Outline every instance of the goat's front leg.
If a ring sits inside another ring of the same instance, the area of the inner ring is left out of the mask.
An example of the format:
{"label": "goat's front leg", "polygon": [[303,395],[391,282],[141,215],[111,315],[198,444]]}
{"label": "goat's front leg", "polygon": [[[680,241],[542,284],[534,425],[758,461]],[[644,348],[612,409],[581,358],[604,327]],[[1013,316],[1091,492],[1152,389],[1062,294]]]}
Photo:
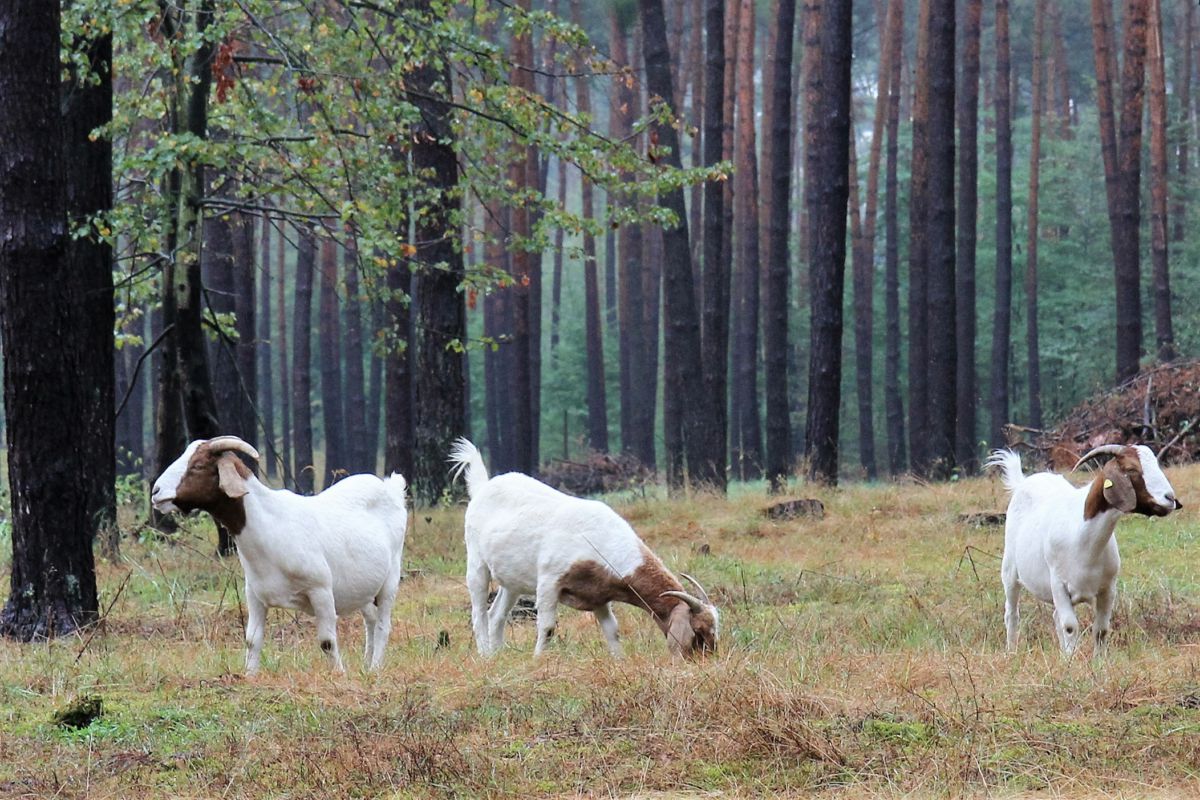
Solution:
{"label": "goat's front leg", "polygon": [[559,592],[556,582],[543,581],[538,584],[536,599],[538,636],[535,651],[535,656],[541,656],[547,644],[554,634],[556,626]]}
{"label": "goat's front leg", "polygon": [[1101,656],[1106,652],[1108,639],[1111,629],[1111,620],[1116,598],[1117,591],[1115,584],[1097,594],[1095,606],[1096,611],[1094,625],[1094,631],[1095,643],[1094,656]]}
{"label": "goat's front leg", "polygon": [[609,602],[593,611],[593,613],[606,640],[610,654],[619,659],[623,653],[618,634],[618,624]]}
{"label": "goat's front leg", "polygon": [[1052,592],[1054,607],[1054,620],[1061,647],[1066,655],[1071,655],[1076,648],[1080,631],[1079,621],[1076,615],[1065,583],[1052,576]]}
{"label": "goat's front leg", "polygon": [[337,620],[336,609],[332,593],[329,589],[320,589],[309,592],[309,600],[316,618],[318,643],[321,649],[326,655],[332,667],[338,672],[344,672],[344,668],[337,643]]}
{"label": "goat's front leg", "polygon": [[248,611],[245,637],[246,645],[246,654],[245,659],[247,675],[255,675],[259,669],[261,652],[263,645],[267,607],[258,597],[247,583],[245,590]]}
{"label": "goat's front leg", "polygon": [[491,652],[495,653],[504,647],[505,630],[509,615],[519,598],[516,592],[508,590],[503,586],[498,586],[496,595],[488,612],[488,631]]}

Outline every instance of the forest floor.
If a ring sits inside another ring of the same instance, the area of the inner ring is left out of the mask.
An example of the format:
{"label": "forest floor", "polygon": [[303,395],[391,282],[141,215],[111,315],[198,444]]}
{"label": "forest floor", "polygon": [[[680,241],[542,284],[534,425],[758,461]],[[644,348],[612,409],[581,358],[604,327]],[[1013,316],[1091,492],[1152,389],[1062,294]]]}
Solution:
{"label": "forest floor", "polygon": [[[237,560],[214,559],[212,523],[197,518],[175,542],[126,540],[122,561],[99,567],[105,624],[96,636],[29,645],[0,642],[0,797],[616,797],[808,796],[858,798],[997,796],[1076,797],[1195,797],[1200,793],[1200,465],[1170,470],[1185,510],[1165,519],[1127,518],[1117,530],[1125,563],[1109,656],[1093,661],[1089,642],[1069,661],[1057,651],[1047,610],[1025,596],[1022,642],[1014,654],[1005,653],[998,568],[1003,529],[969,527],[958,520],[963,511],[1004,508],[999,482],[985,478],[940,485],[852,485],[821,493],[827,513],[823,520],[769,521],[760,487],[737,487],[730,497],[675,500],[614,497],[613,502],[671,568],[696,575],[722,609],[721,651],[705,661],[671,661],[659,631],[642,611],[618,607],[627,656],[610,660],[591,616],[563,608],[557,638],[545,658],[532,659],[533,624],[511,624],[508,649],[489,662],[476,657],[471,639],[459,508],[418,513],[409,528],[406,567],[385,667],[377,674],[363,672],[361,622],[347,617],[338,628],[348,672],[331,675],[316,644],[312,620],[278,610],[270,612],[262,672],[243,677],[241,573]],[[104,715],[77,731],[56,726],[54,713],[86,694],[102,698]]]}

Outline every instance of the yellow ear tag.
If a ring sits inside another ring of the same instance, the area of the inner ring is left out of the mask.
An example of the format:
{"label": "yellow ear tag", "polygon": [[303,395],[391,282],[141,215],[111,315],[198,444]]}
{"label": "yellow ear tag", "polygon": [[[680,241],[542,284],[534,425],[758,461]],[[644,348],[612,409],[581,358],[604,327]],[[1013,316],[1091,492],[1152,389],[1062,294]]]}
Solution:
{"label": "yellow ear tag", "polygon": [[1110,488],[1114,485],[1111,479],[1106,479],[1103,486],[1104,489]]}

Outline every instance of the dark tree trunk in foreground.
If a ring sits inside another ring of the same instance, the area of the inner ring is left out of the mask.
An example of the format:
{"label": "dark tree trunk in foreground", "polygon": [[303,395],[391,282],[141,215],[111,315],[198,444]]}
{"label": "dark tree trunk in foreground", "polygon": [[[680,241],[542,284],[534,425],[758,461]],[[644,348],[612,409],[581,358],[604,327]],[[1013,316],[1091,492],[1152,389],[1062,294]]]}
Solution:
{"label": "dark tree trunk in foreground", "polygon": [[773,86],[767,87],[773,94],[773,123],[770,131],[772,158],[769,176],[770,214],[768,228],[770,259],[766,265],[763,331],[765,351],[766,433],[766,472],[771,492],[783,492],[791,467],[791,430],[788,400],[788,325],[790,258],[789,250],[791,178],[792,173],[793,103],[791,82],[796,0],[777,0],[775,61]]}
{"label": "dark tree trunk in foreground", "polygon": [[271,331],[272,262],[274,257],[271,234],[272,220],[264,215],[260,230],[257,294],[259,303],[258,314],[257,352],[258,362],[258,384],[260,391],[262,423],[264,439],[265,474],[270,478],[276,477],[278,453],[276,449],[275,405],[272,355],[275,345]]}
{"label": "dark tree trunk in foreground", "polygon": [[898,475],[905,470],[907,459],[903,399],[900,387],[901,335],[899,289],[898,152],[904,7],[903,0],[890,0],[889,4],[895,16],[890,32],[892,56],[888,86],[886,173],[885,182],[885,224],[886,240],[885,263],[885,367],[884,388],[888,449],[889,474]]}
{"label": "dark tree trunk in foreground", "polygon": [[1151,136],[1151,251],[1153,276],[1155,316],[1156,353],[1159,360],[1165,362],[1176,358],[1171,307],[1168,253],[1168,206],[1167,107],[1164,57],[1162,45],[1162,26],[1160,0],[1150,0],[1150,16],[1147,36],[1150,92],[1149,97]]}
{"label": "dark tree trunk in foreground", "polygon": [[956,370],[957,348],[954,338],[956,329],[955,228],[955,0],[930,0],[928,56],[928,182],[926,191],[928,244],[928,291],[927,302],[929,457],[933,476],[948,479],[955,465],[956,421]]}
{"label": "dark tree trunk in foreground", "polygon": [[369,451],[368,442],[362,315],[365,300],[360,294],[358,272],[358,257],[356,249],[347,246],[344,259],[344,276],[346,291],[346,300],[344,312],[345,324],[345,381],[344,413],[347,467],[351,473],[374,473],[374,461]]}
{"label": "dark tree trunk in foreground", "polygon": [[[216,315],[227,318],[235,313],[233,234],[232,214],[208,216],[203,223],[204,242],[201,259],[206,308]],[[237,371],[234,333],[223,329],[218,336],[209,335],[211,331],[206,332],[208,362],[210,364],[215,405],[222,411],[223,425],[220,433],[244,437],[246,433],[242,428],[237,410],[241,395]]]}
{"label": "dark tree trunk in foreground", "polygon": [[1043,113],[1045,77],[1044,38],[1045,0],[1036,0],[1032,65],[1032,96],[1029,189],[1027,206],[1026,270],[1025,277],[1029,411],[1029,425],[1037,429],[1042,428],[1041,389],[1038,316],[1038,232],[1041,130]]}
{"label": "dark tree trunk in foreground", "polygon": [[928,236],[929,214],[928,206],[930,73],[928,60],[930,0],[919,0],[917,47],[917,74],[912,113],[912,146],[909,211],[909,351],[908,355],[909,399],[909,447],[912,472],[922,476],[928,473],[930,465],[929,386],[928,382],[930,357],[928,336],[929,244]]}
{"label": "dark tree trunk in foreground", "polygon": [[806,442],[810,461],[809,478],[834,485],[838,478],[838,428],[841,380],[842,304],[845,266],[848,187],[852,32],[851,1],[831,0],[818,7],[809,7],[805,24],[805,47],[819,48],[814,70],[805,77],[807,108],[805,146],[805,192],[809,221],[809,258],[812,323],[808,419]]}
{"label": "dark tree trunk in foreground", "polygon": [[[94,518],[104,556],[114,560],[119,554],[119,531],[116,527],[114,385],[114,344],[113,263],[111,246],[101,238],[95,226],[87,226],[87,234],[68,243],[68,256],[74,266],[72,271],[82,288],[86,314],[83,328],[76,333],[86,354],[81,362],[84,371],[78,378],[89,397],[87,405],[88,420],[81,445],[90,455],[87,476],[88,513]],[[64,163],[70,165],[64,174],[68,218],[73,228],[112,208],[112,144],[107,136],[92,137],[92,131],[110,122],[112,114],[112,34],[89,40],[76,40],[74,48],[86,55],[92,76],[71,71],[62,89],[62,117],[64,128]]]}
{"label": "dark tree trunk in foreground", "polygon": [[447,94],[452,81],[448,64],[440,72],[426,65],[412,72],[412,84],[419,94],[412,100],[422,115],[414,130],[413,166],[418,175],[429,174],[429,191],[438,202],[425,201],[426,213],[420,216],[416,225],[417,255],[422,267],[416,309],[419,340],[414,363],[415,383],[413,493],[419,501],[433,505],[451,488],[450,475],[444,462],[447,443],[466,433],[467,396],[463,378],[465,362],[466,312],[464,297],[458,288],[465,275],[462,253],[454,246],[456,218],[462,203],[453,192],[459,181],[449,105],[431,98],[439,81]]}
{"label": "dark tree trunk in foreground", "polygon": [[[0,175],[0,334],[2,338],[9,486],[13,494],[11,591],[0,617],[0,634],[24,641],[69,633],[96,620],[98,609],[92,545],[95,532],[89,474],[92,452],[79,444],[87,440],[92,398],[79,377],[89,368],[83,363],[99,343],[87,341],[99,331],[88,315],[82,284],[71,260],[63,163],[64,127],[57,102],[61,85],[59,4],[6,1],[0,3]],[[78,343],[89,347],[47,346],[48,342]],[[107,414],[113,409],[111,398],[101,411]]]}
{"label": "dark tree trunk in foreground", "polygon": [[[586,388],[588,415],[588,444],[590,449],[597,452],[607,452],[609,448],[608,435],[607,401],[604,368],[604,348],[598,268],[594,235],[585,228],[583,235],[583,263],[585,290]],[[581,215],[585,225],[594,217],[592,181],[585,176],[581,180]],[[591,110],[589,78],[579,79],[576,87],[578,108],[581,115],[590,116]],[[572,22],[582,26],[580,0],[571,0]]]}
{"label": "dark tree trunk in foreground", "polygon": [[735,237],[733,394],[734,444],[732,456],[735,473],[741,480],[756,480],[762,475],[762,443],[758,395],[758,368],[759,284],[760,279],[757,158],[755,136],[754,0],[739,0],[736,82],[736,126],[734,167]]}
{"label": "dark tree trunk in foreground", "polygon": [[[705,449],[710,458],[721,461],[722,469],[712,476],[719,481],[725,478],[726,444],[728,437],[728,409],[727,404],[730,277],[722,258],[724,229],[724,182],[708,181],[703,186],[703,262],[702,357],[706,414],[709,424]],[[725,0],[706,0],[705,23],[707,34],[707,51],[705,61],[703,163],[712,166],[723,159],[723,106],[726,53],[724,48]]]}
{"label": "dark tree trunk in foreground", "polygon": [[232,420],[243,433],[239,435],[253,445],[259,441],[258,406],[258,387],[256,361],[257,338],[256,333],[256,307],[254,291],[255,258],[253,218],[246,213],[234,213],[233,218],[233,245],[234,263],[233,282],[237,340],[234,350],[238,381],[237,402],[233,412],[236,416]]}
{"label": "dark tree trunk in foreground", "polygon": [[995,306],[992,335],[990,385],[990,423],[989,446],[999,447],[1005,444],[1004,426],[1010,421],[1009,384],[1009,363],[1011,355],[1012,230],[1012,169],[1010,45],[1008,0],[996,0],[996,64],[994,81],[996,141],[996,251]]}
{"label": "dark tree trunk in foreground", "polygon": [[[683,487],[685,464],[692,483],[697,486],[716,487],[723,485],[724,463],[715,463],[704,448],[706,423],[703,404],[695,401],[703,392],[698,317],[691,264],[687,218],[682,187],[659,194],[659,202],[674,213],[679,223],[663,232],[662,285],[662,319],[664,323],[664,405],[665,439],[668,457],[668,484],[675,489]],[[652,98],[668,100],[674,96],[662,0],[639,0],[643,24],[647,89]],[[678,131],[673,125],[656,124],[650,129],[667,153],[661,155],[669,166],[681,168]]]}
{"label": "dark tree trunk in foreground", "polygon": [[978,388],[975,353],[977,329],[976,304],[976,248],[978,157],[977,151],[982,0],[968,0],[963,28],[962,85],[958,94],[959,110],[959,135],[958,164],[959,186],[957,217],[958,229],[956,275],[957,413],[956,462],[965,473],[972,474],[978,470],[977,445],[977,418]]}
{"label": "dark tree trunk in foreground", "polygon": [[311,398],[311,384],[312,292],[318,244],[315,234],[309,226],[304,225],[299,228],[299,246],[297,255],[293,303],[293,355],[291,367],[292,394],[293,436],[295,458],[293,471],[297,490],[303,494],[312,494],[315,487]]}
{"label": "dark tree trunk in foreground", "polygon": [[340,305],[337,294],[337,278],[339,271],[338,244],[329,238],[324,238],[321,244],[318,335],[320,342],[320,357],[322,420],[325,446],[323,488],[327,488],[346,475],[346,462],[343,406],[342,401],[344,393],[341,376],[342,350],[340,332]]}

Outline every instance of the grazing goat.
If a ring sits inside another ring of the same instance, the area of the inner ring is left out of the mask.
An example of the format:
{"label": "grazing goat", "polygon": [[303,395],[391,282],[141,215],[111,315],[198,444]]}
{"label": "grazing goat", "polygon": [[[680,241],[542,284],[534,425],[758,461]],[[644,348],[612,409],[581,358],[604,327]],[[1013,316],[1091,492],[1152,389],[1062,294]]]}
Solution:
{"label": "grazing goat", "polygon": [[278,607],[294,609],[316,617],[319,645],[336,671],[344,671],[335,635],[337,617],[360,610],[366,626],[366,658],[372,670],[380,665],[391,627],[391,612],[401,577],[401,562],[407,523],[404,478],[395,474],[385,481],[373,475],[351,475],[316,496],[301,496],[286,490],[274,490],[262,484],[236,454],[259,458],[255,448],[234,435],[211,439],[193,441],[153,484],[152,503],[159,512],[205,510],[233,534],[245,577],[245,595],[248,608],[246,670],[253,675],[259,666],[267,608]]}
{"label": "grazing goat", "polygon": [[1005,620],[1008,649],[1016,647],[1019,621],[1019,583],[1044,603],[1053,603],[1055,628],[1063,651],[1070,655],[1077,646],[1080,628],[1073,605],[1086,602],[1095,608],[1093,628],[1097,653],[1102,651],[1110,629],[1120,558],[1114,532],[1117,521],[1127,512],[1162,517],[1181,507],[1152,450],[1145,446],[1102,445],[1088,452],[1076,463],[1074,470],[1095,457],[1113,456],[1089,484],[1076,488],[1060,474],[1045,472],[1023,476],[1019,455],[1009,450],[995,450],[987,463],[1002,468],[1003,481],[1012,494],[1006,517],[1005,545],[1001,573],[1005,594]]}
{"label": "grazing goat", "polygon": [[[520,594],[536,596],[538,635],[534,655],[540,655],[555,631],[558,603],[594,614],[612,655],[622,654],[611,603],[618,600],[648,610],[665,635],[671,652],[687,657],[717,650],[719,614],[700,584],[685,574],[700,596],[689,594],[655,554],[650,551],[625,520],[601,502],[571,497],[519,472],[489,478],[480,453],[470,441],[458,439],[449,458],[456,466],[456,476],[464,472],[470,499],[466,514],[467,581],[472,603],[472,622],[477,648],[482,655],[490,655],[502,647],[506,620]],[[489,584],[494,577],[500,587],[489,609],[487,603]]]}

